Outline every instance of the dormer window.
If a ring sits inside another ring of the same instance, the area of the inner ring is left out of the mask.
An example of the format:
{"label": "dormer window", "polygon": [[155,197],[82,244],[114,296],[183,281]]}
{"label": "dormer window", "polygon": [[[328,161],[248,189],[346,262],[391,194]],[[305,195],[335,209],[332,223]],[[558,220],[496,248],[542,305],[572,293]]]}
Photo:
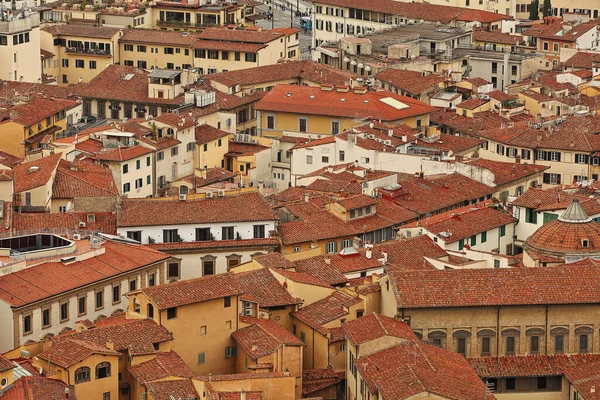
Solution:
{"label": "dormer window", "polygon": [[371,206],[369,205],[365,207],[365,215],[370,215],[372,211],[371,208]]}
{"label": "dormer window", "polygon": [[582,239],[582,247],[584,248],[588,248],[589,244],[589,240],[587,239]]}

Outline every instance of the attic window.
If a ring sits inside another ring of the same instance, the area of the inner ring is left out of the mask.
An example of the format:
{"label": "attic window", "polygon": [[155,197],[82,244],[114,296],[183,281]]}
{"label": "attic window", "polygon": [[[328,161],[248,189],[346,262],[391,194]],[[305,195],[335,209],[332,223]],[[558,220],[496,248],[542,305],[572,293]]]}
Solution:
{"label": "attic window", "polygon": [[584,248],[588,248],[589,244],[589,240],[587,239],[582,239],[582,247]]}
{"label": "attic window", "polygon": [[88,223],[92,223],[95,222],[95,215],[93,214],[87,214],[87,221]]}
{"label": "attic window", "polygon": [[286,97],[291,97],[292,95],[291,91],[290,93],[289,91],[286,95]]}

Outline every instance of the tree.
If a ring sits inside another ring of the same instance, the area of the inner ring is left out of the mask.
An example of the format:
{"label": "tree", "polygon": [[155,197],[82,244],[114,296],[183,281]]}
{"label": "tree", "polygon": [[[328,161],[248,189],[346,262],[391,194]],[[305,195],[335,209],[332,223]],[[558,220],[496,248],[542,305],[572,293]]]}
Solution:
{"label": "tree", "polygon": [[552,9],[551,0],[544,0],[543,7],[543,16],[544,18],[550,16],[552,16]]}
{"label": "tree", "polygon": [[530,8],[530,11],[529,20],[536,21],[539,19],[539,0],[532,0]]}

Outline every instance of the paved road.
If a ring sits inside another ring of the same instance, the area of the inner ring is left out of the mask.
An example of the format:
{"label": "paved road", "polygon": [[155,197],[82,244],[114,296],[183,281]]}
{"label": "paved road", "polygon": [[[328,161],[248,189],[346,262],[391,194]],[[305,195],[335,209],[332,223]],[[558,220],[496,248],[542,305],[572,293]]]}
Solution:
{"label": "paved road", "polygon": [[312,8],[312,2],[304,0],[292,0],[291,2],[286,0],[263,0],[264,4],[258,7],[258,12],[264,12],[265,14],[274,9],[274,18],[270,20],[265,19],[257,21],[257,25],[265,29],[288,27],[292,26],[301,30],[299,38],[301,53],[301,58],[305,59],[309,59],[308,47],[311,43],[311,31],[304,32],[301,25],[301,18],[294,15],[290,20],[290,3],[293,7],[293,12],[295,15],[297,4],[302,13],[308,13]]}

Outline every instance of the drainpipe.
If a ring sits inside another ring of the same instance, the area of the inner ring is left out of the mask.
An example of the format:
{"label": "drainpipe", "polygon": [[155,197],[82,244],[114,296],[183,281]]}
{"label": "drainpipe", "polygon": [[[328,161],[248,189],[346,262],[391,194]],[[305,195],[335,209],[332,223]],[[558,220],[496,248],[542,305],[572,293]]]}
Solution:
{"label": "drainpipe", "polygon": [[315,329],[312,329],[312,369],[316,368],[315,367],[314,364],[315,366],[315,340],[314,342],[315,334]]}
{"label": "drainpipe", "polygon": [[496,357],[500,356],[499,355],[500,339],[500,307],[497,307],[497,315],[496,334]]}
{"label": "drainpipe", "polygon": [[544,354],[548,354],[548,340],[549,336],[548,331],[548,317],[549,305],[546,305],[545,312],[545,350]]}

